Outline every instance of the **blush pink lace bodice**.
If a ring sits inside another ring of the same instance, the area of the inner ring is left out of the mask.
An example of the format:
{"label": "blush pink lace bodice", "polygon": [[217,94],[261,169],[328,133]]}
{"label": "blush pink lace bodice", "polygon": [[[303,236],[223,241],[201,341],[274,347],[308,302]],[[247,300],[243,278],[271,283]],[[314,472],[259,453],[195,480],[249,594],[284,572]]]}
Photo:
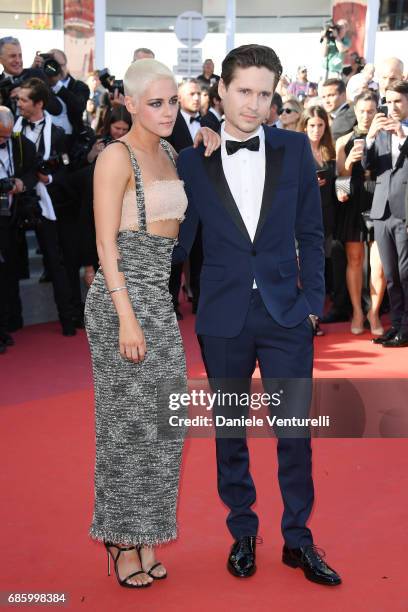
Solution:
{"label": "blush pink lace bodice", "polygon": [[[180,180],[175,179],[171,180],[156,180],[144,187],[144,192],[146,216],[146,222],[151,223],[155,221],[175,219],[182,221],[187,207],[187,198],[184,189],[184,183]],[[122,207],[121,221],[119,231],[129,230],[138,231],[138,218],[135,189],[130,189],[125,192]]]}

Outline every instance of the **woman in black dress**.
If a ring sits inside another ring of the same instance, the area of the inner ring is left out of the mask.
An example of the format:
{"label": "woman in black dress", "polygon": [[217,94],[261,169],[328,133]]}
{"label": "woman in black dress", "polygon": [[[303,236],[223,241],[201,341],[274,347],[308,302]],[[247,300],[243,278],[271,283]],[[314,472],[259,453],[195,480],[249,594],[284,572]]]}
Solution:
{"label": "woman in black dress", "polygon": [[347,259],[347,285],[353,307],[353,315],[351,325],[351,332],[356,335],[364,332],[364,313],[362,307],[363,270],[364,258],[364,246],[366,242],[370,245],[370,266],[371,270],[370,289],[371,307],[367,314],[367,318],[373,335],[381,335],[383,330],[379,316],[379,312],[386,285],[377,245],[374,241],[373,229],[368,229],[363,214],[369,213],[372,203],[375,177],[370,175],[362,166],[361,161],[363,156],[365,139],[373,118],[377,111],[378,98],[375,92],[367,90],[355,98],[355,112],[358,122],[353,131],[338,139],[336,144],[338,176],[351,177],[350,188],[350,195],[342,194],[338,195],[340,202],[336,226],[336,238],[345,243]]}
{"label": "woman in black dress", "polygon": [[[309,139],[315,162],[317,176],[320,189],[324,231],[325,236],[326,280],[326,287],[330,286],[331,282],[331,267],[330,263],[331,249],[335,224],[336,207],[334,186],[335,182],[336,172],[335,150],[331,134],[327,113],[323,107],[315,105],[304,110],[300,119],[298,130],[306,133]],[[324,335],[318,324],[315,330],[316,335]]]}

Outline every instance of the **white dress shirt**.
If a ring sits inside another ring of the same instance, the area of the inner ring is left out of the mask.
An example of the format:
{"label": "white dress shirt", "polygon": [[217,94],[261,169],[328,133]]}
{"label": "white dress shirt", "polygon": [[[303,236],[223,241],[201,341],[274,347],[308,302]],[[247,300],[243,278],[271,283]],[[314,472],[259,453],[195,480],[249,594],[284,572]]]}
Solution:
{"label": "white dress shirt", "polygon": [[[25,126],[23,132],[24,136],[30,140],[35,145],[37,153],[38,151],[41,139],[41,136],[44,132],[44,127],[45,117],[33,123],[36,125],[33,130],[29,125]],[[49,183],[47,184],[52,184],[52,175],[48,175],[48,179]]]}
{"label": "white dress shirt", "polygon": [[[13,158],[11,139],[7,141],[6,147],[0,149],[0,179],[12,177],[14,175]],[[13,196],[9,194],[9,208],[11,205]]]}
{"label": "white dress shirt", "polygon": [[190,119],[192,116],[195,117],[199,117],[200,115],[198,112],[194,115],[191,115],[182,109],[180,109],[181,114],[183,117],[186,123],[193,141],[194,141],[196,135],[200,129],[201,126],[199,121],[195,121],[191,122]]}
{"label": "white dress shirt", "polygon": [[[243,148],[231,155],[227,154],[225,144],[226,140],[241,140],[227,134],[224,122],[221,126],[221,155],[223,170],[232,195],[252,241],[254,240],[261,209],[265,178],[265,136],[262,126],[253,134],[245,140],[259,135],[260,143],[259,151],[253,151]],[[256,288],[255,280],[252,288]]]}
{"label": "white dress shirt", "polygon": [[73,132],[73,128],[71,123],[68,118],[67,109],[67,105],[58,95],[59,90],[63,87],[67,88],[71,77],[67,76],[65,80],[59,80],[52,88],[62,106],[62,110],[60,114],[56,116],[52,115],[51,116],[53,124],[62,128],[67,135],[71,135]]}

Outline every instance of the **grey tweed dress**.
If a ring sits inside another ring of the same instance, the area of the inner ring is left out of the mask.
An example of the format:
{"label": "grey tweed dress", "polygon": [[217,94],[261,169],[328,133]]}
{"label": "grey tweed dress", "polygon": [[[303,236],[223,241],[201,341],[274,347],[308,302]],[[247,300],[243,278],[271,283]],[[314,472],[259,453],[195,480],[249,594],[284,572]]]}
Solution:
{"label": "grey tweed dress", "polygon": [[[177,535],[176,510],[184,431],[179,431],[177,436],[158,435],[160,386],[173,378],[186,391],[186,369],[184,351],[177,321],[168,287],[172,253],[176,239],[149,234],[146,229],[146,215],[141,171],[131,148],[126,145],[129,151],[135,176],[138,231],[120,231],[117,239],[129,296],[146,339],[147,353],[144,362],[133,363],[122,358],[119,349],[119,324],[117,315],[100,267],[87,296],[85,310],[85,325],[91,352],[95,394],[96,455],[95,468],[95,501],[93,518],[89,533],[93,539],[117,543],[155,545],[175,539]],[[174,163],[170,149],[165,141],[160,142]]]}

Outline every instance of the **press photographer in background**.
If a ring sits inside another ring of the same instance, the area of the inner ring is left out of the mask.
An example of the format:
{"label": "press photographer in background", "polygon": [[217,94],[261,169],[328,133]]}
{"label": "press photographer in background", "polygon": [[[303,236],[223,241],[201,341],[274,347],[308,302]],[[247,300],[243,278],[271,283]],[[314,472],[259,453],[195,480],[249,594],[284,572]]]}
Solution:
{"label": "press photographer in background", "polygon": [[29,220],[35,222],[39,217],[37,200],[33,196],[32,191],[37,181],[35,171],[35,146],[22,135],[13,135],[14,118],[12,112],[6,106],[0,106],[0,354],[4,353],[8,347],[14,344],[13,338],[9,335],[8,331],[14,331],[21,326],[21,303],[19,297],[18,285],[19,279],[17,248],[18,233],[20,224],[25,223]]}
{"label": "press photographer in background", "polygon": [[61,104],[62,110],[58,116],[52,117],[53,123],[63,129],[66,135],[66,144],[68,152],[71,156],[76,145],[81,133],[84,129],[83,116],[90,94],[89,88],[86,84],[79,80],[75,80],[69,73],[67,62],[67,57],[63,51],[57,49],[53,49],[46,53],[37,53],[33,65],[43,69],[47,77],[48,82],[53,92],[57,97]]}
{"label": "press photographer in background", "polygon": [[[0,103],[10,108],[15,116],[17,112],[17,103],[18,89],[22,82],[27,79],[33,77],[39,78],[47,84],[47,77],[43,70],[37,67],[23,69],[22,51],[20,43],[16,38],[9,36],[0,39],[0,63],[3,67],[3,72],[0,76]],[[53,92],[50,91],[46,110],[53,116],[59,115],[62,110],[61,102],[57,99]]]}
{"label": "press photographer in background", "polygon": [[50,115],[44,110],[48,97],[48,88],[41,80],[33,78],[24,82],[19,90],[18,105],[20,115],[14,127],[15,133],[21,133],[35,145],[37,157],[36,166],[37,185],[36,190],[41,208],[41,221],[35,229],[37,237],[54,290],[54,295],[63,335],[74,336],[77,328],[83,324],[83,317],[79,277],[78,238],[78,228],[71,211],[75,206],[76,192],[69,191],[66,177],[69,158],[66,152],[64,131],[53,124]]}
{"label": "press photographer in background", "polygon": [[85,267],[84,280],[88,287],[92,283],[98,264],[98,260],[93,209],[93,178],[96,160],[98,156],[111,141],[121,138],[130,130],[132,123],[131,116],[124,105],[116,102],[107,111],[102,129],[96,138],[87,156],[87,164],[72,175],[77,191],[80,196],[79,232],[80,240],[80,263]]}
{"label": "press photographer in background", "polygon": [[321,33],[320,44],[321,42],[321,53],[323,57],[323,81],[332,78],[341,78],[344,65],[345,54],[349,50],[351,43],[348,33],[348,22],[342,19],[335,23],[332,20],[326,23]]}

